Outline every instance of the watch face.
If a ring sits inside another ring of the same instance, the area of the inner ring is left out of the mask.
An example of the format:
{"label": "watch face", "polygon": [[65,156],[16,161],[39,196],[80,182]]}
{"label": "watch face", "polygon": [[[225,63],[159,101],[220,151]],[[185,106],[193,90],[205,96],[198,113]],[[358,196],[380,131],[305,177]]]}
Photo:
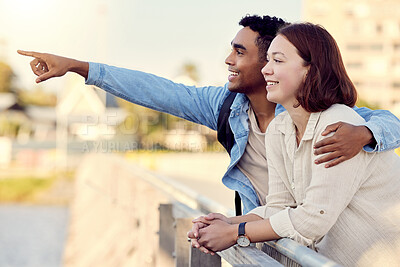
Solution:
{"label": "watch face", "polygon": [[242,247],[246,247],[250,245],[250,240],[245,236],[239,236],[237,240],[237,244]]}

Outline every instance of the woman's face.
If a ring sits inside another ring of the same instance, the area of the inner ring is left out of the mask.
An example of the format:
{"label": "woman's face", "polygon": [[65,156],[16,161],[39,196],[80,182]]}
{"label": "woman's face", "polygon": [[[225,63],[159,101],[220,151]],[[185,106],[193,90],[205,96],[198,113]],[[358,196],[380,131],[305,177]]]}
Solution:
{"label": "woman's face", "polygon": [[267,83],[266,89],[267,91],[267,99],[272,102],[278,103],[282,105],[286,108],[297,104],[296,95],[299,88],[303,83],[306,77],[309,66],[304,66],[304,60],[299,55],[295,46],[294,46],[282,35],[277,35],[271,43],[267,55],[267,63],[262,70],[262,73]]}

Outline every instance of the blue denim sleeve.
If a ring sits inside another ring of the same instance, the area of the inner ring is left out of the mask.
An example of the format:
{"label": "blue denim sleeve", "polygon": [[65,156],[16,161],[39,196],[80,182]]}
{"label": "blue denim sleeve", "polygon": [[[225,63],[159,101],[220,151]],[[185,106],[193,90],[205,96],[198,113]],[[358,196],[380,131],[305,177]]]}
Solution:
{"label": "blue denim sleeve", "polygon": [[282,105],[278,104],[277,105],[275,111],[275,116],[279,115],[281,113],[286,110]]}
{"label": "blue denim sleeve", "polygon": [[173,82],[167,79],[143,72],[110,66],[91,62],[89,65],[89,73],[85,84],[94,85],[116,96],[136,104],[162,112],[168,113],[196,123],[204,125],[214,130],[217,130],[217,121],[220,107],[226,96],[227,87],[218,87],[212,86],[204,87],[188,86]]}
{"label": "blue denim sleeve", "polygon": [[373,110],[363,107],[362,108],[354,107],[354,110],[361,116],[365,119],[366,123],[364,124],[372,133],[375,139],[376,143],[376,147],[369,146],[365,146],[364,150],[368,152],[378,152],[390,150],[394,149],[400,146],[400,120],[390,112],[386,110]]}

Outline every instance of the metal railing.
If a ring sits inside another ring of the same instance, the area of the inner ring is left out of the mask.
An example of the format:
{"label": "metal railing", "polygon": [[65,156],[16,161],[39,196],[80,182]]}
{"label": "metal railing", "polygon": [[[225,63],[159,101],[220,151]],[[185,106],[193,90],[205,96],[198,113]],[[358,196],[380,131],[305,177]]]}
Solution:
{"label": "metal railing", "polygon": [[160,176],[131,163],[119,156],[96,154],[85,157],[77,173],[74,200],[71,204],[69,232],[63,262],[65,267],[88,266],[155,266],[159,267],[174,266],[214,266],[229,265],[237,267],[247,266],[338,266],[337,264],[308,248],[300,245],[289,239],[282,239],[276,242],[259,243],[245,248],[234,246],[213,256],[201,252],[197,249],[192,249],[187,239],[187,232],[192,226],[192,218],[212,212],[218,212],[232,217],[233,211],[197,193],[191,189],[166,177]]}
{"label": "metal railing", "polygon": [[[271,241],[245,248],[235,246],[211,256],[200,252],[196,249],[192,249],[187,241],[186,233],[191,227],[191,222],[192,218],[212,212],[219,212],[228,216],[233,216],[233,211],[210,199],[201,195],[189,188],[164,176],[156,175],[146,171],[141,177],[177,200],[172,204],[160,206],[160,229],[164,227],[168,233],[175,232],[175,250],[171,253],[175,259],[176,266],[220,266],[221,258],[233,266],[237,267],[242,266],[300,266],[319,267],[323,266],[336,267],[342,266],[337,263],[318,253],[286,237],[276,241]],[[164,236],[162,231],[160,231],[160,248],[162,245]],[[173,222],[172,227],[165,227],[165,221]],[[165,216],[170,217],[167,220]],[[168,248],[171,249],[170,243]]]}

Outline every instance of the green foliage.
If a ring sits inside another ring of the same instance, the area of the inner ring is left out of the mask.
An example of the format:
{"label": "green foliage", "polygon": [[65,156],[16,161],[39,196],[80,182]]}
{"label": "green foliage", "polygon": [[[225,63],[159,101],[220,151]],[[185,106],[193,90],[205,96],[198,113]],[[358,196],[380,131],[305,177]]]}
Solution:
{"label": "green foliage", "polygon": [[18,132],[22,129],[30,133],[31,129],[30,125],[23,116],[11,116],[6,113],[2,113],[4,114],[0,114],[0,136],[5,136],[9,137],[14,138],[18,135]]}
{"label": "green foliage", "polygon": [[10,66],[4,62],[0,61],[0,93],[9,92],[11,92],[12,80],[14,76],[13,72]]}
{"label": "green foliage", "polygon": [[27,177],[25,178],[20,178],[0,179],[0,202],[26,202],[33,201],[35,197],[38,193],[43,191],[49,188],[54,182],[55,178],[35,178]]}
{"label": "green foliage", "polygon": [[52,106],[52,107],[56,106],[57,102],[57,98],[55,94],[44,91],[41,87],[37,87],[33,90],[20,90],[18,93],[18,97],[19,101],[22,106],[30,105],[43,106]]}
{"label": "green foliage", "polygon": [[373,104],[368,102],[364,100],[359,98],[356,103],[356,106],[361,107],[366,107],[372,109],[372,110],[381,109],[381,107],[377,104]]}
{"label": "green foliage", "polygon": [[197,67],[194,63],[188,62],[184,64],[182,68],[183,75],[185,75],[191,78],[193,81],[198,82],[199,82],[199,72]]}

